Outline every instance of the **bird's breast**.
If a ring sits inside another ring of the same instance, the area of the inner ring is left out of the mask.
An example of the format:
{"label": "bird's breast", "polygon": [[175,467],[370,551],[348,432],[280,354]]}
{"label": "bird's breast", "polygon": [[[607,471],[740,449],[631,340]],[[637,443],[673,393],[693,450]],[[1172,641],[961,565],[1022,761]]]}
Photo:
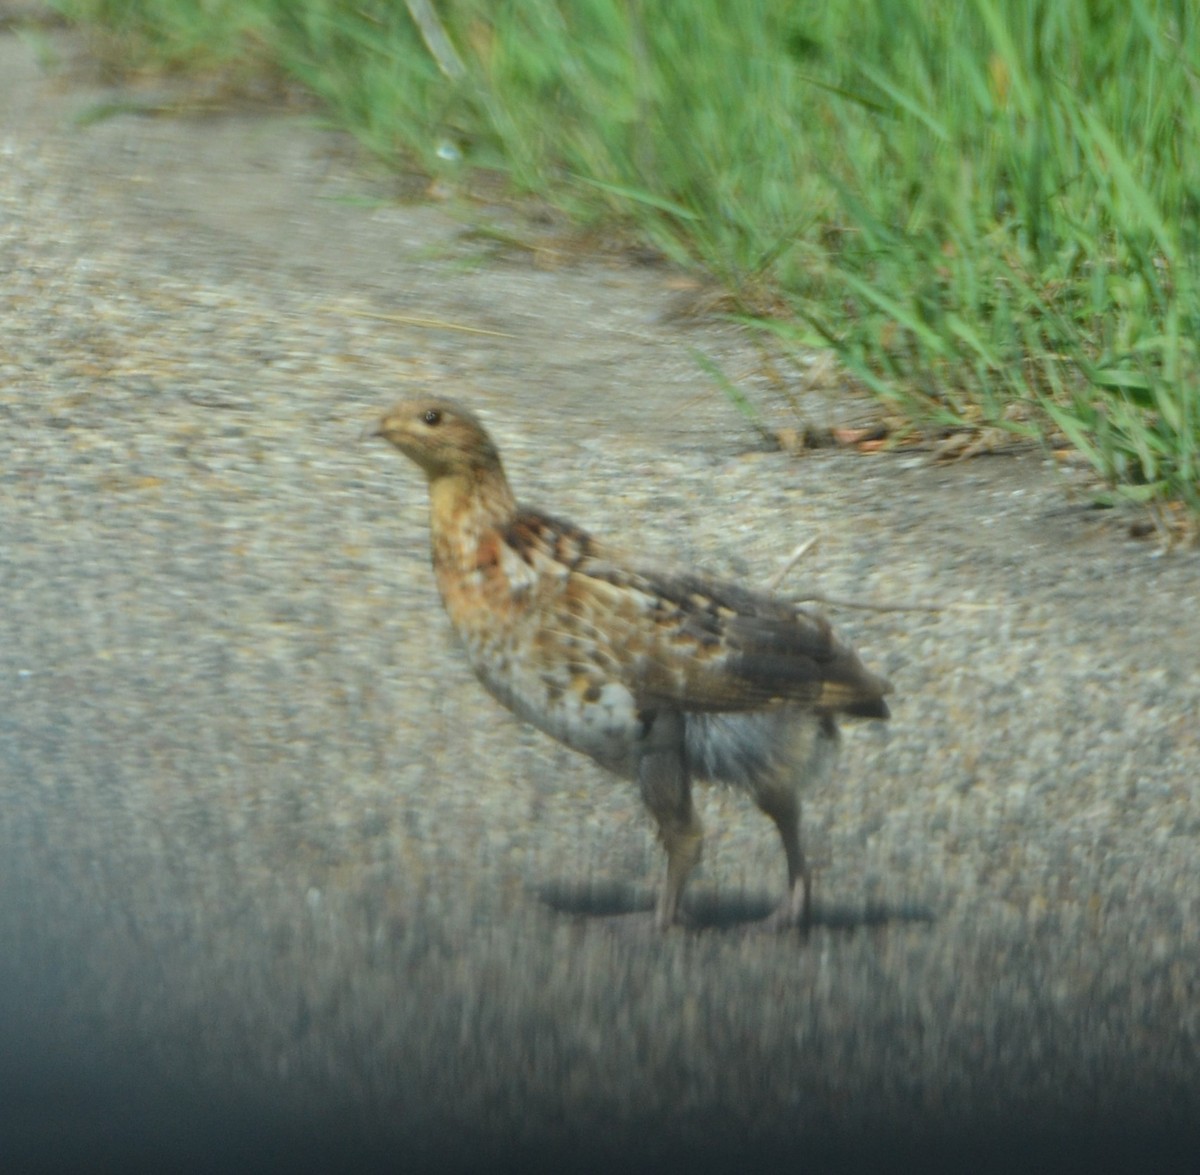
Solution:
{"label": "bird's breast", "polygon": [[562,742],[622,774],[629,774],[633,748],[642,728],[633,694],[612,671],[606,643],[572,604],[569,568],[553,560],[521,554],[493,531],[469,545],[435,543],[434,562],[440,592],[449,617],[478,677],[495,697],[522,718]]}
{"label": "bird's breast", "polygon": [[520,717],[551,736],[621,774],[632,775],[636,745],[644,728],[633,693],[598,660],[586,643],[552,627],[537,624],[528,618],[506,629],[487,632],[458,630],[475,672],[492,694]]}

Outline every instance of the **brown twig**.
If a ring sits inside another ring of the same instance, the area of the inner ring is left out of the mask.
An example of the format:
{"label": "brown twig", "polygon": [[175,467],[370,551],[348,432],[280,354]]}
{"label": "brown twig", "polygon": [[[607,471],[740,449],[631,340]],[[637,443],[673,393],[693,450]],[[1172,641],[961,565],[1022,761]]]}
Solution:
{"label": "brown twig", "polygon": [[815,548],[819,541],[819,536],[815,535],[798,545],[773,576],[765,584],[765,590],[769,593],[776,593],[785,578],[802,558]]}
{"label": "brown twig", "polygon": [[792,600],[795,604],[819,603],[829,607],[880,612],[920,612],[937,613],[956,610],[969,611],[977,611],[991,610],[1001,606],[997,603],[982,603],[962,602],[939,605],[907,604],[886,604],[864,601],[857,601],[820,594],[809,594]]}

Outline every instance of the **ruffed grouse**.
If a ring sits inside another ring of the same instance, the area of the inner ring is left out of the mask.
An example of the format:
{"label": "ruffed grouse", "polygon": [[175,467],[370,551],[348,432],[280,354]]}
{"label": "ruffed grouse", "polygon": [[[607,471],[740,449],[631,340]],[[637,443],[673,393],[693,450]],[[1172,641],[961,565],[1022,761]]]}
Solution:
{"label": "ruffed grouse", "polygon": [[475,415],[450,398],[404,400],[385,414],[375,431],[423,469],[429,482],[433,564],[443,603],[473,667],[486,687],[521,718],[638,784],[667,854],[667,878],[657,906],[657,923],[664,928],[677,920],[685,881],[700,857],[703,831],[690,794],[692,779],[716,781],[744,789],[777,826],[786,856],[790,889],[772,921],[779,926],[809,923],[810,880],[800,836],[801,789],[828,765],[837,746],[837,715],[886,719],[888,682],[865,669],[853,650],[838,641],[826,619],[778,598],[688,571],[667,571],[607,547],[570,523],[516,504],[495,445]]}

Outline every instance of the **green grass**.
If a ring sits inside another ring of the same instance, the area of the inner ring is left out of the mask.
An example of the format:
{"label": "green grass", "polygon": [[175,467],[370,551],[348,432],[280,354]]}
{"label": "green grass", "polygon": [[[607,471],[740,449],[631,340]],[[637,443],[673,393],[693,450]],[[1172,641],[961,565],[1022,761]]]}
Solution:
{"label": "green grass", "polygon": [[1200,18],[1190,0],[746,0],[696,0],[670,5],[628,0],[438,0],[435,8],[463,67],[434,55],[400,0],[59,0],[68,15],[115,30],[129,54],[169,66],[264,63],[302,81],[376,156],[437,172],[474,165],[504,169],[516,190],[548,195],[581,222],[628,225],[676,259],[708,268],[735,295],[752,321],[797,347],[820,343],[835,346],[849,371],[921,429],[997,425],[1026,435],[1065,440],[1086,456],[1116,496],[1147,502],[1181,501],[1200,516],[1200,150]]}

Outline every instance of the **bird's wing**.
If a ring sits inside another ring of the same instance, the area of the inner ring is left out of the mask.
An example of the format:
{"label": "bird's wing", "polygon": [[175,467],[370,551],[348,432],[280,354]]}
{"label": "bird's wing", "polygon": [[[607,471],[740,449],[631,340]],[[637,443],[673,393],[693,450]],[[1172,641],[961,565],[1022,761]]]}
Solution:
{"label": "bird's wing", "polygon": [[884,717],[888,712],[882,696],[891,689],[886,681],[866,670],[854,651],[839,642],[825,619],[776,599],[721,581],[690,574],[670,574],[598,558],[584,560],[570,575],[562,601],[574,617],[587,623],[595,638],[610,644],[607,658],[643,706],[668,704],[690,711],[733,711],[759,708],[777,701],[798,704],[820,711]]}
{"label": "bird's wing", "polygon": [[884,697],[891,685],[867,670],[852,649],[840,643],[824,618],[767,595],[699,575],[668,572],[630,560],[569,523],[534,511],[522,511],[504,536],[507,543],[547,587],[535,608],[544,639],[561,648],[573,648],[607,675],[625,683],[641,707],[669,706],[688,711],[740,711],[785,702],[821,711],[868,717],[887,717]]}

